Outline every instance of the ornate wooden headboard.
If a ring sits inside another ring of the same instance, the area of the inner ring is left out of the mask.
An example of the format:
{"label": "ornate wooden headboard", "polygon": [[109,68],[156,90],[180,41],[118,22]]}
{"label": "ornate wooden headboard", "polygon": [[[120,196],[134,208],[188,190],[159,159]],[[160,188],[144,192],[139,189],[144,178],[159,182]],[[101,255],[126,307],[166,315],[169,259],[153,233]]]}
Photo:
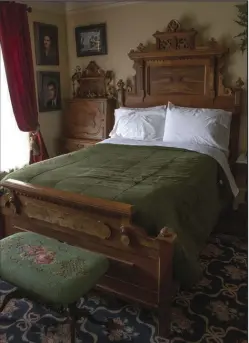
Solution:
{"label": "ornate wooden headboard", "polygon": [[120,106],[135,107],[145,107],[166,104],[170,101],[176,105],[188,107],[218,108],[230,111],[233,113],[230,138],[230,162],[232,163],[238,158],[238,151],[241,105],[241,98],[243,82],[240,78],[237,82],[234,87],[228,88],[223,85],[223,72],[228,49],[220,45],[212,38],[206,46],[196,46],[196,36],[197,32],[193,29],[189,30],[183,30],[179,22],[175,20],[171,20],[165,32],[157,32],[153,35],[156,39],[156,43],[147,45],[139,44],[136,50],[131,50],[128,55],[134,62],[134,68],[136,72],[133,83],[128,80],[125,85],[122,79],[118,81],[118,100]]}

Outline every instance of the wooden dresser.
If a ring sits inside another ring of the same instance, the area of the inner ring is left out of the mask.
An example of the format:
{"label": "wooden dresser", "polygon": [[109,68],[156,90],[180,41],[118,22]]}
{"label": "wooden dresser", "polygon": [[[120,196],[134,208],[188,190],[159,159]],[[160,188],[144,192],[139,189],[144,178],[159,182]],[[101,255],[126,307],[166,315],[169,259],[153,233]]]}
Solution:
{"label": "wooden dresser", "polygon": [[104,139],[108,138],[114,124],[114,112],[116,105],[116,101],[114,97],[115,92],[114,87],[110,86],[112,73],[110,72],[105,72],[97,66],[95,62],[91,61],[85,70],[82,71],[78,68],[72,78],[73,82],[73,99],[68,101],[66,110],[63,119],[63,130],[64,134],[63,145],[63,153],[71,152],[80,149],[89,147]]}

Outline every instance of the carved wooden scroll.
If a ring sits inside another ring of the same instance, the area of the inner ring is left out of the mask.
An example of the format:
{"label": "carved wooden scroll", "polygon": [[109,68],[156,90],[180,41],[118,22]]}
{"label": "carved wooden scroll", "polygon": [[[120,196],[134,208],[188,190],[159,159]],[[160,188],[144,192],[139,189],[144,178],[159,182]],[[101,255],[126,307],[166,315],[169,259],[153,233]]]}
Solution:
{"label": "carved wooden scroll", "polygon": [[198,32],[193,29],[189,30],[182,30],[181,25],[178,21],[174,20],[171,20],[167,27],[166,31],[165,32],[161,32],[157,31],[153,36],[156,38],[156,45],[158,50],[170,51],[173,50],[194,49],[195,47],[195,37],[197,33]]}
{"label": "carved wooden scroll", "polygon": [[46,207],[46,203],[40,200],[38,201],[34,201],[30,198],[23,198],[23,212],[21,212],[30,218],[38,220],[63,227],[72,229],[79,232],[83,232],[96,237],[103,239],[109,239],[111,236],[111,229],[108,225],[103,222],[102,218],[97,216],[94,218],[88,213],[76,211],[76,210],[64,208],[55,204],[51,204]]}

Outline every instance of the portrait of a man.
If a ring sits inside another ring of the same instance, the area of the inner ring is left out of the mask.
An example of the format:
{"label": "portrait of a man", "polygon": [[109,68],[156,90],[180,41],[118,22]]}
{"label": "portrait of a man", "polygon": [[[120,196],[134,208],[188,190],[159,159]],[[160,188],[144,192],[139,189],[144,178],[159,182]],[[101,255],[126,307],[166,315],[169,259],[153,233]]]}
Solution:
{"label": "portrait of a man", "polygon": [[46,107],[49,108],[56,108],[58,104],[57,91],[56,83],[54,81],[50,81],[47,85],[47,99],[48,99],[46,103]]}
{"label": "portrait of a man", "polygon": [[61,105],[60,82],[60,73],[58,72],[37,72],[38,89],[39,107],[39,112],[47,112],[59,110],[61,109]]}
{"label": "portrait of a man", "polygon": [[35,41],[36,61],[38,65],[59,65],[58,41],[58,29],[56,26],[34,22]]}

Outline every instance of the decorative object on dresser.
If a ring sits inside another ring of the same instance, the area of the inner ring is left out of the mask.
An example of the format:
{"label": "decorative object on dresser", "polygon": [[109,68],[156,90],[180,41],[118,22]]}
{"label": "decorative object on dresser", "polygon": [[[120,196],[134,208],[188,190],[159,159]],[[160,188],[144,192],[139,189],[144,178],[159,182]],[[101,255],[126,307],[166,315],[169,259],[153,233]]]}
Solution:
{"label": "decorative object on dresser", "polygon": [[77,57],[91,56],[96,55],[103,55],[107,54],[107,50],[106,29],[106,23],[97,24],[86,26],[76,27],[75,29],[76,49],[77,53]]}
{"label": "decorative object on dresser", "polygon": [[38,71],[40,72],[37,72],[38,93],[39,107],[39,112],[44,112],[57,111],[61,109],[61,105],[60,82],[60,73],[58,72]]}
{"label": "decorative object on dresser", "polygon": [[69,100],[67,108],[64,117],[64,134],[66,138],[64,142],[63,152],[69,152],[83,148],[87,148],[108,137],[114,123],[114,111],[116,106],[115,93],[115,88],[113,85],[113,78],[114,76],[112,71],[104,71],[92,60],[83,71],[78,65],[72,77],[73,89],[73,99]]}
{"label": "decorative object on dresser", "polygon": [[35,50],[36,57],[36,61],[37,65],[59,65],[59,59],[58,38],[58,30],[57,26],[53,25],[36,22],[34,22]]}

